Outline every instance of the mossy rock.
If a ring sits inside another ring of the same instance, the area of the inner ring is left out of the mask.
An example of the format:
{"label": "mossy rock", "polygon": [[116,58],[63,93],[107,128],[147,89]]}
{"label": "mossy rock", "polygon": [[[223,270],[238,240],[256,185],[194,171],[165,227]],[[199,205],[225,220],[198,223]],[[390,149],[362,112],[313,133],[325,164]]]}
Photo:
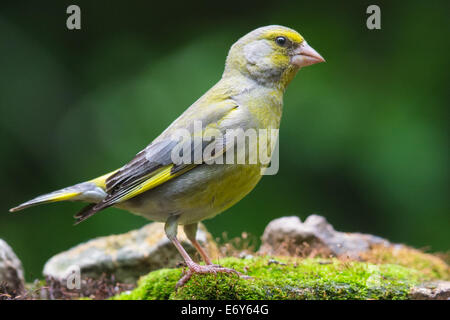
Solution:
{"label": "mossy rock", "polygon": [[194,275],[185,286],[175,291],[175,285],[182,275],[182,269],[163,269],[153,272],[141,278],[136,289],[130,292],[125,292],[112,298],[122,300],[134,299],[141,300],[166,299],[194,299],[198,300],[209,299],[217,300],[228,299],[241,299],[248,300],[271,299],[279,300],[296,299],[408,299],[411,288],[422,282],[433,279],[429,274],[416,269],[395,264],[375,264],[363,262],[316,258],[304,259],[289,257],[253,257],[248,259],[228,258],[219,261],[220,265],[233,268],[253,278],[245,279],[229,274],[205,275]]}

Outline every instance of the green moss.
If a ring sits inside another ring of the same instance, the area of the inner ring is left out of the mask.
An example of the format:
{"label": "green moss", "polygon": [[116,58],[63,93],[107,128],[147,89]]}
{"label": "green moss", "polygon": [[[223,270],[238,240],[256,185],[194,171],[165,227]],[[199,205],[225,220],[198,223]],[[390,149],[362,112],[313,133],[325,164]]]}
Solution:
{"label": "green moss", "polygon": [[181,276],[181,269],[164,269],[153,272],[141,278],[136,289],[130,292],[121,294],[113,299],[243,299],[247,300],[264,299],[407,299],[410,287],[430,277],[416,270],[393,264],[387,264],[377,265],[364,262],[344,262],[337,259],[325,260],[321,259],[275,258],[278,262],[274,263],[267,257],[257,257],[250,259],[227,258],[220,261],[220,265],[233,268],[252,277],[252,279],[243,279],[236,276],[227,274],[209,275],[194,275],[187,284],[175,292],[175,285]]}
{"label": "green moss", "polygon": [[362,258],[366,261],[378,264],[396,264],[417,270],[431,278],[446,280],[450,280],[450,269],[448,265],[445,261],[434,255],[426,253],[416,249],[405,246],[387,247],[381,245],[379,246],[375,246],[370,250],[363,254]]}
{"label": "green moss", "polygon": [[167,299],[174,290],[175,284],[180,278],[182,273],[181,269],[161,269],[150,273],[146,276],[142,277],[139,282],[137,288],[130,292],[126,292],[112,299],[141,300],[156,300]]}

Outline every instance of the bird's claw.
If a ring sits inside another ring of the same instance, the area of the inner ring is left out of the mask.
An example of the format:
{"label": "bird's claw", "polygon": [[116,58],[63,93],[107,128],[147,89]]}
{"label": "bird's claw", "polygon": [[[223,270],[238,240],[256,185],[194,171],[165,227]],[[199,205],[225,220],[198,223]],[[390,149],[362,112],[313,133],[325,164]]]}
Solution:
{"label": "bird's claw", "polygon": [[188,265],[188,270],[184,271],[181,279],[177,283],[175,288],[176,290],[186,284],[192,276],[192,275],[197,273],[200,274],[216,274],[220,272],[223,273],[235,274],[242,278],[246,279],[250,279],[251,277],[245,275],[233,269],[229,268],[221,267],[223,266],[213,264],[209,265],[201,265],[194,263]]}

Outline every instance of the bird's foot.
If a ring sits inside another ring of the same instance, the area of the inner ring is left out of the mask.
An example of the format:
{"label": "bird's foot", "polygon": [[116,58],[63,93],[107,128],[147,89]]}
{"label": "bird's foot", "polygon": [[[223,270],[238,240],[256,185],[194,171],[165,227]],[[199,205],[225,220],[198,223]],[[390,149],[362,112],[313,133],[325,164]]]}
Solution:
{"label": "bird's foot", "polygon": [[206,265],[201,265],[193,263],[188,264],[188,269],[184,273],[183,277],[177,282],[176,286],[176,290],[186,284],[192,276],[194,274],[216,274],[220,272],[223,273],[235,274],[243,278],[249,279],[250,277],[243,274],[235,270],[230,268],[226,268],[219,265],[214,264]]}

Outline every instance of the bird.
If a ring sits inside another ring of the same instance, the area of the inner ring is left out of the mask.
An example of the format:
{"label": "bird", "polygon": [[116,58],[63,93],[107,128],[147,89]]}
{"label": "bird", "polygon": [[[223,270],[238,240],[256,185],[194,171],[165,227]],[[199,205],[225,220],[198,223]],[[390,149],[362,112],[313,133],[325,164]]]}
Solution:
{"label": "bird", "polygon": [[[283,106],[283,96],[287,87],[301,68],[326,61],[296,30],[278,25],[271,25],[258,28],[246,34],[231,46],[226,58],[224,71],[219,81],[187,109],[144,149],[122,167],[99,177],[37,197],[9,210],[14,212],[36,205],[60,201],[80,201],[88,203],[75,217],[78,223],[109,207],[117,207],[154,221],[163,223],[166,236],[174,245],[184,260],[187,267],[175,288],[182,286],[195,274],[233,273],[246,277],[233,269],[215,265],[196,239],[196,235],[199,222],[213,217],[231,207],[247,195],[261,179],[268,164],[260,161],[253,163],[227,161],[223,163],[217,160],[238,150],[228,133],[231,130],[279,130]],[[213,132],[217,134],[210,138],[214,147],[209,157],[191,160],[195,150],[206,151],[207,144],[188,142],[180,144],[180,138],[174,134],[187,133],[188,137],[194,138]],[[178,225],[183,226],[186,235],[200,255],[205,264],[195,263],[177,239]],[[192,161],[181,161],[176,156],[181,154]],[[270,158],[274,149],[272,145],[267,151]]]}

